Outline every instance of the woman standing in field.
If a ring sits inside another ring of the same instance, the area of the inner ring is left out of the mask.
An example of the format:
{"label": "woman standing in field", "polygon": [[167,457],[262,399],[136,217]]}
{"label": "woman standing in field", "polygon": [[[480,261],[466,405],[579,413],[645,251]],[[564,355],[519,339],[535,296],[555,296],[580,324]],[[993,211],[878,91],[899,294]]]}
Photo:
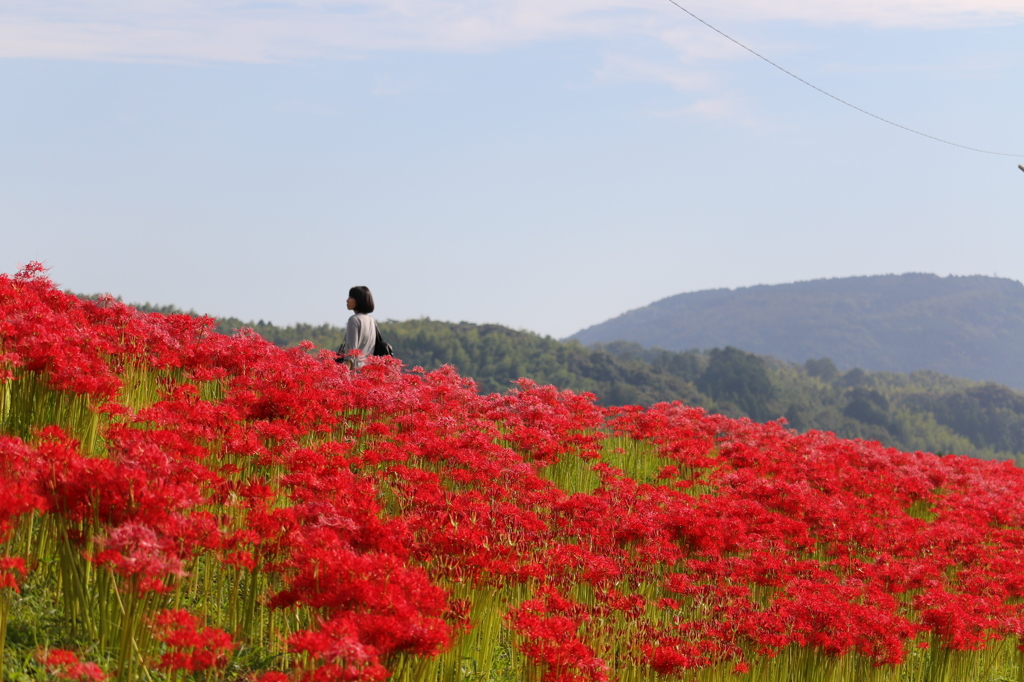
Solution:
{"label": "woman standing in field", "polygon": [[[370,290],[365,286],[355,286],[350,289],[347,301],[347,309],[353,311],[353,315],[349,318],[346,331],[345,342],[339,352],[343,357],[339,361],[344,361],[353,369],[358,369],[362,367],[368,357],[374,354],[377,332],[376,321],[370,315],[374,309],[374,302]],[[346,354],[356,350],[360,351],[360,356],[350,356]]]}

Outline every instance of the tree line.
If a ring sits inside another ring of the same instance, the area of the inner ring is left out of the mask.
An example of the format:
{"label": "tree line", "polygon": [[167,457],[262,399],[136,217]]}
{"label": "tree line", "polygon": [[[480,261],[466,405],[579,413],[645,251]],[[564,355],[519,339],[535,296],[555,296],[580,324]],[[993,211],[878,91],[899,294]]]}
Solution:
{"label": "tree line", "polygon": [[[492,324],[452,323],[425,319],[381,322],[380,328],[405,366],[429,371],[452,364],[463,376],[474,379],[481,392],[504,392],[520,377],[574,391],[593,393],[601,405],[648,404],[677,400],[733,417],[745,417],[761,422],[784,417],[795,431],[825,430],[843,437],[875,440],[900,449],[1014,460],[1024,464],[1024,394],[998,384],[960,379],[929,371],[905,373],[852,370],[842,372],[826,357],[798,364],[749,353],[733,347],[675,352],[622,341],[588,346]],[[318,348],[337,350],[344,338],[343,327],[301,324],[281,327],[265,321],[247,322],[234,318],[218,319],[218,330],[225,333],[248,327],[276,345],[287,347],[308,339]],[[163,313],[182,312],[171,306],[146,306],[138,309]]]}

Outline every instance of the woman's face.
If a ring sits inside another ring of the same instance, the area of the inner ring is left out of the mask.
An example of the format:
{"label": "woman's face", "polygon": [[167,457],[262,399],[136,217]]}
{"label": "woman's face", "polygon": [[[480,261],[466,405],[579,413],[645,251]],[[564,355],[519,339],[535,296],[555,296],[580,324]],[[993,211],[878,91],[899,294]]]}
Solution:
{"label": "woman's face", "polygon": [[355,310],[356,306],[356,301],[354,297],[349,297],[346,302],[346,306],[348,310]]}

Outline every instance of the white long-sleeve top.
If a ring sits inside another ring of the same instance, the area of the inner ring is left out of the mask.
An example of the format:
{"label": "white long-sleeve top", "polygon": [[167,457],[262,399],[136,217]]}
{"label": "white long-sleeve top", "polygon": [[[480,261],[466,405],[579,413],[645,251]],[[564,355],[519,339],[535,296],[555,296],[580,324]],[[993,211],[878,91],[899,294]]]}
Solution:
{"label": "white long-sleeve top", "polygon": [[345,353],[358,349],[362,355],[357,359],[348,357],[346,361],[352,369],[359,369],[364,363],[366,358],[373,354],[376,341],[377,327],[374,318],[368,314],[362,313],[355,313],[348,319],[345,341]]}

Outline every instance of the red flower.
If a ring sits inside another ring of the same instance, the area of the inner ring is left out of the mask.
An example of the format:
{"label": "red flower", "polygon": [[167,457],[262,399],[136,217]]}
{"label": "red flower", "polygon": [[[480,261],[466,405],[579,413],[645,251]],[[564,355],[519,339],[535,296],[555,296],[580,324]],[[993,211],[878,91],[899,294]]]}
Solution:
{"label": "red flower", "polygon": [[85,682],[101,682],[108,677],[97,664],[89,662],[81,662],[73,651],[58,649],[43,649],[36,652],[36,658],[52,674],[61,679]]}
{"label": "red flower", "polygon": [[209,627],[201,627],[199,618],[183,609],[161,611],[153,617],[151,627],[156,640],[164,643],[167,649],[155,666],[162,670],[184,670],[192,672],[224,667],[228,661],[228,656],[235,646],[230,635],[221,629]]}

